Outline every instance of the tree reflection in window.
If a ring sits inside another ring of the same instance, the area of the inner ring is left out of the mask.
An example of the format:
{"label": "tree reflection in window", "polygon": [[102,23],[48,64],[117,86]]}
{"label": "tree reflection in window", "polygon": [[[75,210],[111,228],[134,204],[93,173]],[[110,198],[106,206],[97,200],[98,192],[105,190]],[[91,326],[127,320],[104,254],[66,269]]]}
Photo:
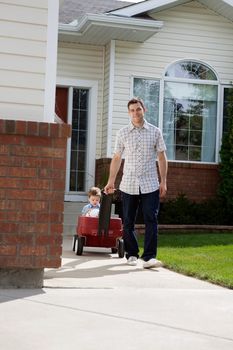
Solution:
{"label": "tree reflection in window", "polygon": [[215,162],[216,148],[217,110],[218,88],[217,78],[214,72],[205,64],[198,62],[189,60],[178,62],[170,66],[165,73],[164,92],[163,125],[163,131],[164,137],[167,147],[168,160],[196,161],[199,162]]}
{"label": "tree reflection in window", "polygon": [[177,63],[170,66],[166,72],[165,76],[168,77],[182,78],[189,79],[210,80],[217,80],[217,78],[214,72],[207,66],[202,63],[197,62],[193,61],[182,61]]}

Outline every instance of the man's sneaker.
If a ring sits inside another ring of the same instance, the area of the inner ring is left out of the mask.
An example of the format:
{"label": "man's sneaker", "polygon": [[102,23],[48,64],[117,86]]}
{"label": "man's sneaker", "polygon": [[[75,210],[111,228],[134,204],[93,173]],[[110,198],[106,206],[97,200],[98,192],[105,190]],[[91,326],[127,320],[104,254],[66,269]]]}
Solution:
{"label": "man's sneaker", "polygon": [[137,259],[138,261],[137,257],[133,256],[130,256],[127,261],[127,264],[131,266],[136,266],[137,264]]}
{"label": "man's sneaker", "polygon": [[164,266],[162,265],[164,264],[160,261],[154,258],[151,258],[151,259],[143,263],[143,268],[148,268],[146,269],[152,268],[156,268]]}

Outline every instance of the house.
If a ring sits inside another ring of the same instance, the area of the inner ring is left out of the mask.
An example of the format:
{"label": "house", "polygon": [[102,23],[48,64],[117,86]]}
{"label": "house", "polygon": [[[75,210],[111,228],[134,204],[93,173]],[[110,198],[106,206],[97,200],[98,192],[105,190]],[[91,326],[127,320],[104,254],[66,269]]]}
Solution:
{"label": "house", "polygon": [[201,201],[215,196],[219,179],[218,167],[222,133],[226,123],[225,112],[233,79],[233,1],[208,0],[186,1],[150,0],[137,3],[110,0],[82,1],[65,0],[60,8],[58,43],[57,84],[56,113],[64,120],[72,125],[72,137],[68,145],[67,172],[65,201],[79,201],[85,200],[87,188],[94,183],[101,184],[105,183],[117,130],[128,123],[127,102],[134,94],[143,98],[147,108],[146,119],[162,129],[166,143],[169,163],[167,199],[175,198],[180,193],[186,194],[192,200]]}

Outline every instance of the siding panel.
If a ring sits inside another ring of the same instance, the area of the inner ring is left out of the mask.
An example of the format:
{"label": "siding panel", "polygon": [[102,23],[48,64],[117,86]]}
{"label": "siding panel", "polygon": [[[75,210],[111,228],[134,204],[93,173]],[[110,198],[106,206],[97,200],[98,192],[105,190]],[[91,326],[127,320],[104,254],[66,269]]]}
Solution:
{"label": "siding panel", "polygon": [[48,1],[33,2],[28,0],[10,0],[0,3],[0,44],[1,48],[0,59],[0,110],[1,118],[9,119],[17,119],[42,121],[44,117],[44,99],[46,56],[48,8]]}
{"label": "siding panel", "polygon": [[8,4],[0,3],[0,7],[1,19],[6,20],[12,22],[20,22],[25,23],[40,24],[47,25],[47,8],[43,8],[38,4],[37,8],[24,6],[20,5],[7,3]]}

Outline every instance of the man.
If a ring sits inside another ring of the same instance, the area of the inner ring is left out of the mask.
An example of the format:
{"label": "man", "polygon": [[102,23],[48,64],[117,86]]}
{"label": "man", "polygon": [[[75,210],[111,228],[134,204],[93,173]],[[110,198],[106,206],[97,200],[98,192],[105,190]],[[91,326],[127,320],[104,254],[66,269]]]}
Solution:
{"label": "man", "polygon": [[[135,266],[139,257],[139,251],[137,239],[134,228],[139,202],[141,202],[145,226],[144,251],[141,258],[144,260],[143,268],[149,268],[162,266],[162,263],[156,259],[157,251],[157,217],[159,209],[159,198],[165,196],[167,189],[166,181],[167,173],[167,160],[165,151],[166,147],[160,129],[150,124],[144,119],[145,107],[143,101],[138,98],[133,98],[128,103],[128,112],[131,119],[129,125],[120,129],[117,135],[114,154],[110,166],[110,170],[108,182],[105,188],[105,193],[113,193],[115,189],[115,180],[120,167],[123,151],[125,158],[122,180],[120,186],[122,194],[124,233],[123,235],[127,261],[128,265]],[[160,177],[160,184],[159,182],[156,163],[156,157],[158,162]]]}

